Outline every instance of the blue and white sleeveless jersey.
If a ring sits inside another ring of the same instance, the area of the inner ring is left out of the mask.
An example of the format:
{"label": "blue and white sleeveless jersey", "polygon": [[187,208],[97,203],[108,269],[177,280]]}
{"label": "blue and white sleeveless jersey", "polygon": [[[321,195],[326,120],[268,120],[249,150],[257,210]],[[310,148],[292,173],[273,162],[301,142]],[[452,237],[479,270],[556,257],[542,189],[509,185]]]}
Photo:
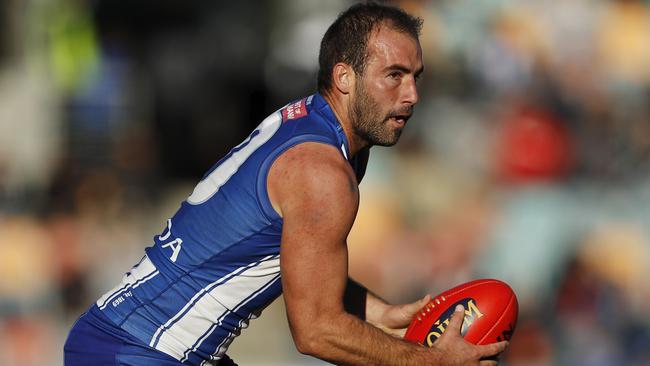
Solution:
{"label": "blue and white sleeveless jersey", "polygon": [[266,187],[268,171],[277,157],[291,147],[304,142],[319,142],[335,146],[359,173],[365,169],[365,163],[349,158],[349,145],[342,128],[328,104],[321,95],[315,94],[284,107],[268,117],[239,145],[234,148],[207,173],[172,218],[168,220],[163,232],[154,238],[154,245],[145,249],[146,255],[123,278],[121,283],[98,300],[95,306],[111,321],[146,344],[171,356],[188,365],[202,365],[221,358],[232,341],[264,308],[281,294],[280,267],[280,248],[282,220],[270,203]]}

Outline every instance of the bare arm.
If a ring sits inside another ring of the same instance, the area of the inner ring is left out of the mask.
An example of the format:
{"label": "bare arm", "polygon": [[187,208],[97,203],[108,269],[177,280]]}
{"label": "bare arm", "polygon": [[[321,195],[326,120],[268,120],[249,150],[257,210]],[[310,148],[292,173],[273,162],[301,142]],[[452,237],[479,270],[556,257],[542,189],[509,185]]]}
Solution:
{"label": "bare arm", "polygon": [[[356,181],[352,171],[334,147],[316,143],[304,143],[290,149],[275,162],[269,174],[268,184],[271,201],[284,220],[281,248],[281,265],[283,289],[289,323],[294,341],[299,351],[337,364],[356,365],[445,365],[448,357],[442,350],[417,346],[390,336],[379,329],[349,314],[344,310],[343,299],[348,273],[348,264],[346,238],[356,215],[358,204],[358,195]],[[488,355],[478,354],[478,348],[471,351],[477,365],[480,357]],[[501,349],[491,350],[490,355],[501,351]]]}

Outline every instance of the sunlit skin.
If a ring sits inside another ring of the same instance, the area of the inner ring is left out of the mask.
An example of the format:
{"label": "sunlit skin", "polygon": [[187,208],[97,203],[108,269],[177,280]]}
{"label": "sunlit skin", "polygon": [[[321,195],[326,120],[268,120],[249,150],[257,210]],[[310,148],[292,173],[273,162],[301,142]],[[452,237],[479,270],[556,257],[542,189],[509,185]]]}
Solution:
{"label": "sunlit skin", "polygon": [[405,125],[412,114],[414,105],[418,102],[418,94],[416,84],[417,79],[423,70],[422,52],[418,41],[407,34],[383,25],[371,34],[367,47],[368,57],[365,68],[361,74],[356,74],[349,65],[341,63],[335,65],[333,72],[334,85],[341,93],[327,93],[326,97],[343,126],[349,140],[352,154],[363,148],[374,145],[391,146],[397,142]]}

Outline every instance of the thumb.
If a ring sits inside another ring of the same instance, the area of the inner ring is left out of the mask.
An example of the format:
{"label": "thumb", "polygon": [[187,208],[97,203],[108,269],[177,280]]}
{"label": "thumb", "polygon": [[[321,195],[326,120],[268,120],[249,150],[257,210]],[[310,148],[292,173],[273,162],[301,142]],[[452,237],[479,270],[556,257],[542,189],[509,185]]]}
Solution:
{"label": "thumb", "polygon": [[421,299],[409,304],[407,304],[403,307],[403,311],[405,314],[409,319],[416,315],[416,313],[422,310],[431,300],[431,296],[428,294]]}
{"label": "thumb", "polygon": [[464,320],[464,309],[463,305],[459,304],[458,304],[455,309],[453,314],[452,314],[448,328],[455,332],[457,333],[455,334],[460,334]]}
{"label": "thumb", "polygon": [[423,298],[418,301],[417,300],[418,308],[419,309],[421,309],[422,308],[431,301],[432,297],[428,294],[423,297]]}
{"label": "thumb", "polygon": [[[423,298],[412,303],[401,305],[399,308],[399,315],[398,315],[400,322],[409,322],[415,317],[418,312],[422,311],[429,302],[431,300],[431,296],[427,294]],[[397,324],[396,324],[398,326],[402,326]]]}

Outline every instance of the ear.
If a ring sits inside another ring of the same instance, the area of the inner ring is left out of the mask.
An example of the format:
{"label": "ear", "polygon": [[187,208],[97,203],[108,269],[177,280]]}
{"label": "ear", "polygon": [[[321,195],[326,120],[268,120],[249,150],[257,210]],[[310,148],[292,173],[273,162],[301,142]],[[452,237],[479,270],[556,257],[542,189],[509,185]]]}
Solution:
{"label": "ear", "polygon": [[339,92],[343,94],[349,94],[353,90],[355,81],[355,74],[351,66],[347,64],[340,62],[333,66],[332,75],[332,80],[334,85]]}

